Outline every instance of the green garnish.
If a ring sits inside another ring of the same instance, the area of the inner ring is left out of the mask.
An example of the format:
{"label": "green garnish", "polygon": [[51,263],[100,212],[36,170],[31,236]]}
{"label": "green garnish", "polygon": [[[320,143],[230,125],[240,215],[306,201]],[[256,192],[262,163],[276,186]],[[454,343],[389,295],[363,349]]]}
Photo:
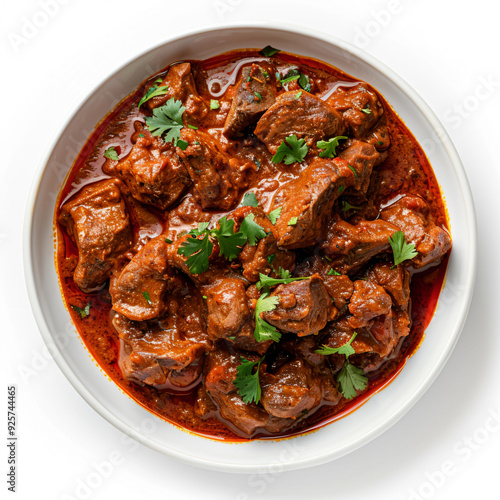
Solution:
{"label": "green garnish", "polygon": [[268,45],[258,52],[265,57],[270,57],[274,55],[279,52],[280,52],[280,49],[273,48],[272,46]]}
{"label": "green garnish", "polygon": [[356,170],[355,171],[354,167],[349,164],[348,165],[349,169],[350,168],[354,175],[357,180],[358,178],[358,174]]}
{"label": "green garnish", "polygon": [[180,100],[171,99],[169,99],[165,105],[153,110],[153,117],[145,117],[146,125],[154,136],[162,136],[166,133],[164,138],[165,142],[174,142],[180,139],[180,130],[184,127],[183,119],[183,115],[185,108]]}
{"label": "green garnish", "polygon": [[272,278],[259,272],[259,280],[256,285],[258,290],[264,289],[264,291],[268,293],[270,288],[277,285],[284,284],[288,284],[295,281],[310,279],[310,277],[298,277],[294,278],[290,277],[289,271],[283,270],[280,266],[279,271],[281,278]]}
{"label": "green garnish", "polygon": [[115,161],[118,161],[119,159],[118,153],[116,151],[114,147],[110,147],[105,151],[104,155],[105,157]]}
{"label": "green garnish", "polygon": [[90,307],[91,307],[91,303],[90,300],[84,308],[69,304],[71,305],[69,306],[79,314],[81,319],[83,319],[89,315]]}
{"label": "green garnish", "polygon": [[259,103],[262,99],[262,97],[261,93],[257,92],[254,92],[254,95],[256,99],[254,100],[257,100]]}
{"label": "green garnish", "polygon": [[257,201],[255,193],[251,192],[247,192],[244,196],[242,201],[241,206],[246,206],[257,207],[258,205],[258,201]]}
{"label": "green garnish", "polygon": [[173,241],[168,238],[164,238],[166,239],[164,241],[169,244],[173,243]]}
{"label": "green garnish", "polygon": [[180,149],[184,151],[188,147],[189,143],[186,141],[179,139],[178,139],[176,143],[176,146],[180,148]]}
{"label": "green garnish", "polygon": [[205,300],[207,300],[207,296],[205,295],[204,295],[201,297]]}
{"label": "green garnish", "polygon": [[288,222],[287,226],[288,225],[290,226],[294,226],[296,225],[298,221],[298,217],[292,217]]}
{"label": "green garnish", "polygon": [[270,264],[271,266],[274,261],[276,257],[276,254],[272,254],[267,257],[267,259],[269,264]]}
{"label": "green garnish", "polygon": [[311,87],[308,76],[304,74],[301,74],[298,82],[300,87],[306,91],[309,92],[311,91]]}
{"label": "green garnish", "polygon": [[345,212],[349,210],[360,210],[361,208],[362,207],[352,205],[346,201],[342,201],[342,211]]}
{"label": "green garnish", "polygon": [[255,321],[254,338],[259,342],[270,340],[270,339],[278,343],[281,338],[281,333],[276,328],[265,321],[260,316],[261,313],[271,311],[275,309],[279,302],[279,298],[276,296],[269,296],[266,292],[258,298],[255,308]]}
{"label": "green garnish", "polygon": [[281,215],[282,207],[278,207],[278,208],[274,210],[269,213],[268,217],[274,226],[277,220],[280,216]]}
{"label": "green garnish", "polygon": [[328,271],[329,272],[326,274],[330,275],[334,275],[339,276],[342,274],[332,268]]}
{"label": "green garnish", "polygon": [[372,110],[371,112],[370,105],[368,104],[364,107],[366,108],[361,109],[362,112],[366,114],[371,114]]}
{"label": "green garnish", "polygon": [[[243,357],[240,357],[241,364],[237,368],[237,376],[233,383],[244,403],[247,404],[254,402],[258,404],[261,397],[261,390],[259,378],[259,370],[261,362],[263,361],[265,356],[264,356],[255,362],[250,361]],[[256,368],[255,372],[253,373],[255,366]]]}
{"label": "green garnish", "polygon": [[340,185],[338,188],[338,193],[339,195],[344,191],[345,187],[344,185]]}
{"label": "green garnish", "polygon": [[290,135],[281,143],[272,159],[273,163],[279,163],[284,160],[285,166],[295,162],[302,162],[307,154],[308,150],[308,146],[305,143],[305,139],[297,139],[296,135]]}
{"label": "green garnish", "polygon": [[336,148],[339,144],[339,141],[347,139],[349,138],[345,136],[338,136],[332,138],[327,141],[319,141],[315,144],[318,148],[324,150],[319,153],[320,158],[332,158],[336,156]]}
{"label": "green garnish", "polygon": [[404,234],[401,230],[392,235],[392,237],[388,237],[389,242],[393,252],[394,260],[394,267],[406,260],[410,260],[418,255],[414,244],[407,244],[405,240]]}
{"label": "green garnish", "polygon": [[252,212],[246,216],[242,222],[240,227],[240,231],[244,234],[247,239],[249,244],[253,247],[257,242],[257,241],[267,236],[267,234],[261,226],[254,221],[255,216]]}
{"label": "green garnish", "polygon": [[299,93],[298,91],[294,97],[295,100],[298,100],[302,94],[302,91],[299,91]]}
{"label": "green garnish", "polygon": [[189,124],[187,126],[190,128],[194,130],[198,130],[199,127]]}
{"label": "green garnish", "polygon": [[290,76],[283,79],[280,79],[280,83],[283,85],[285,85],[300,78],[300,74],[296,74],[291,76]]}
{"label": "green garnish", "polygon": [[262,73],[267,80],[269,77],[269,73],[267,71],[263,70],[262,69]]}
{"label": "green garnish", "polygon": [[355,331],[350,340],[345,344],[337,348],[333,348],[323,345],[323,347],[314,352],[324,355],[338,354],[345,355],[345,361],[343,367],[337,375],[336,378],[340,391],[346,399],[351,399],[357,396],[357,390],[364,390],[367,386],[368,380],[364,371],[349,362],[349,356],[355,353],[355,351],[351,344],[357,334]]}
{"label": "green garnish", "polygon": [[[138,107],[139,108],[140,108],[142,104],[143,104],[154,97],[164,95],[168,93],[168,86],[157,86],[155,85],[149,88],[149,89],[139,102]],[[158,79],[157,81],[154,83],[158,83]],[[161,83],[161,81],[163,80],[159,79]]]}
{"label": "green garnish", "polygon": [[143,291],[142,293],[145,299],[150,306],[151,304],[151,299],[149,293],[147,291]]}
{"label": "green garnish", "polygon": [[210,109],[212,110],[216,110],[220,108],[220,104],[218,100],[212,99],[210,101]]}

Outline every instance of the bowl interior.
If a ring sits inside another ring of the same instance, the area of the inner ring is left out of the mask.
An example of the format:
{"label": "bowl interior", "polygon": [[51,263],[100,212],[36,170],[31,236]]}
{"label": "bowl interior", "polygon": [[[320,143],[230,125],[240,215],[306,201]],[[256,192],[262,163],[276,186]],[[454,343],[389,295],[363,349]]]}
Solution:
{"label": "bowl interior", "polygon": [[[431,384],[448,358],[459,336],[470,304],[475,275],[475,227],[474,210],[467,180],[459,159],[448,137],[432,112],[404,82],[387,68],[358,49],[328,35],[314,34],[296,27],[275,28],[262,26],[232,26],[195,32],[165,43],[131,60],[95,89],[65,124],[40,167],[28,205],[25,229],[25,265],[27,286],[35,317],[45,342],[65,375],[92,407],[119,429],[143,443],[174,458],[202,467],[231,472],[255,472],[277,464],[284,470],[310,466],[337,458],[363,445],[387,429],[407,412]],[[420,348],[393,382],[352,414],[317,431],[292,439],[231,444],[198,437],[165,422],[146,411],[127,396],[108,378],[91,358],[75,331],[61,298],[54,263],[53,215],[57,194],[72,163],[88,136],[100,119],[145,78],[173,61],[185,59],[203,59],[236,48],[263,47],[269,44],[287,51],[323,60],[373,85],[383,94],[422,145],[430,160],[447,202],[454,247],[449,263],[447,280],[439,301],[437,312],[426,332],[426,337]]]}

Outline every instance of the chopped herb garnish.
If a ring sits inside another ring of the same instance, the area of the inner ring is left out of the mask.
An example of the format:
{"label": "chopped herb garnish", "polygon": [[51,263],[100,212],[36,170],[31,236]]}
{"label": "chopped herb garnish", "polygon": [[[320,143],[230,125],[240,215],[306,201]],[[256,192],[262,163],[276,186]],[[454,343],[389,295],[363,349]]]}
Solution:
{"label": "chopped herb garnish", "polygon": [[274,261],[276,257],[276,254],[272,254],[267,257],[267,259],[269,264],[270,264],[271,266]]}
{"label": "chopped herb garnish", "polygon": [[[149,89],[139,102],[138,107],[139,108],[140,108],[142,104],[143,104],[154,97],[164,95],[168,93],[168,86],[157,86],[155,85],[149,88]],[[160,82],[162,81],[160,78]]]}
{"label": "chopped herb garnish", "polygon": [[177,139],[176,146],[178,147],[182,150],[184,151],[188,147],[189,143],[183,140],[179,139],[178,141]]}
{"label": "chopped herb garnish", "polygon": [[180,130],[184,127],[183,119],[183,115],[185,108],[180,100],[176,100],[172,98],[167,101],[166,105],[153,109],[153,116],[145,118],[146,124],[152,134],[156,136],[162,136],[166,133],[164,138],[165,142],[176,142],[180,137]]}
{"label": "chopped herb garnish", "polygon": [[201,297],[205,300],[207,300],[207,296],[205,295],[204,295]]}
{"label": "chopped herb garnish", "polygon": [[280,49],[273,48],[273,47],[269,45],[265,47],[259,53],[265,57],[270,57],[274,55],[279,52],[280,52]]}
{"label": "chopped herb garnish", "polygon": [[345,212],[349,210],[360,210],[361,208],[362,207],[352,205],[346,201],[342,201],[342,211]]}
{"label": "chopped herb garnish", "polygon": [[334,275],[339,276],[342,274],[340,273],[332,268],[331,268],[327,274],[330,275]]}
{"label": "chopped herb garnish", "polygon": [[262,99],[262,97],[261,93],[257,92],[254,92],[255,100],[257,100],[259,103]]}
{"label": "chopped herb garnish", "polygon": [[300,78],[300,76],[299,74],[295,74],[295,75],[290,76],[283,79],[280,79],[280,83],[283,85],[285,85]]}
{"label": "chopped herb garnish", "polygon": [[364,371],[349,362],[349,356],[355,353],[355,351],[351,344],[357,334],[355,331],[354,333],[349,341],[343,345],[337,348],[333,348],[323,345],[323,347],[314,352],[324,355],[338,354],[345,355],[345,361],[343,367],[337,375],[336,378],[340,391],[346,399],[353,399],[357,394],[357,390],[364,390],[367,386],[368,380]]}
{"label": "chopped herb garnish", "polygon": [[294,97],[295,100],[298,100],[302,94],[302,91],[299,91],[299,93],[298,91]]}
{"label": "chopped herb garnish", "polygon": [[154,83],[160,83],[164,80],[160,77],[156,79]]}
{"label": "chopped herb garnish", "polygon": [[364,107],[366,108],[361,109],[362,112],[366,114],[371,114],[372,110],[371,112],[370,105],[368,104]]}
{"label": "chopped herb garnish", "polygon": [[118,153],[116,151],[114,147],[110,147],[105,151],[104,156],[107,158],[116,161],[120,160],[119,159]]}
{"label": "chopped herb garnish", "polygon": [[253,246],[257,243],[257,241],[267,236],[267,234],[261,226],[254,221],[255,214],[251,213],[246,216],[242,222],[240,227],[240,231],[245,235],[250,245]]}
{"label": "chopped herb garnish", "polygon": [[260,316],[261,313],[274,310],[279,302],[279,298],[276,296],[269,296],[266,292],[258,298],[255,308],[255,321],[254,338],[259,342],[270,340],[270,339],[278,343],[281,338],[281,333],[276,328],[265,321]]}
{"label": "chopped herb garnish", "polygon": [[[245,404],[248,404],[254,402],[258,404],[261,397],[261,390],[259,378],[259,371],[260,365],[264,359],[265,355],[257,361],[255,362],[250,361],[243,357],[240,357],[241,364],[237,368],[237,375],[233,383],[236,388],[239,395]],[[255,366],[256,368],[254,373]]]}
{"label": "chopped herb garnish", "polygon": [[339,144],[339,141],[347,139],[349,138],[345,136],[338,136],[332,138],[327,141],[318,141],[316,144],[317,147],[323,151],[318,152],[321,158],[332,158],[336,156],[336,148]]}
{"label": "chopped herb garnish", "polygon": [[150,306],[151,304],[151,299],[149,293],[147,291],[143,291],[142,293],[145,299]]}
{"label": "chopped herb garnish", "polygon": [[258,206],[258,201],[257,201],[255,193],[251,192],[247,192],[244,196],[242,201],[241,206],[245,206],[256,207]]}
{"label": "chopped herb garnish", "polygon": [[261,164],[259,160],[255,158],[254,157],[254,162],[257,167],[260,168]]}
{"label": "chopped herb garnish", "polygon": [[256,285],[258,290],[264,289],[264,291],[268,293],[270,288],[271,287],[282,284],[288,284],[295,281],[310,279],[310,277],[295,277],[297,278],[290,277],[289,271],[284,270],[280,267],[279,273],[282,278],[273,278],[263,274],[259,272],[259,280]]}
{"label": "chopped herb garnish", "polygon": [[394,267],[406,260],[410,260],[418,255],[414,244],[407,244],[405,240],[404,234],[401,230],[392,235],[392,237],[388,237],[389,242],[393,252],[394,260]]}
{"label": "chopped herb garnish", "polygon": [[278,208],[270,212],[268,216],[273,225],[275,225],[276,222],[280,216],[281,215],[282,207],[278,207]]}
{"label": "chopped herb garnish", "polygon": [[383,141],[379,140],[378,142],[377,140],[377,145],[382,145],[385,143]]}
{"label": "chopped herb garnish", "polygon": [[218,100],[212,99],[210,101],[210,109],[212,110],[216,110],[220,108],[220,104]]}
{"label": "chopped herb garnish", "polygon": [[292,217],[288,222],[287,226],[288,225],[290,226],[294,226],[296,225],[298,221],[298,217]]}
{"label": "chopped herb garnish", "polygon": [[269,77],[269,73],[267,71],[263,70],[262,69],[262,73],[267,80]]}
{"label": "chopped herb garnish", "polygon": [[166,239],[164,241],[169,244],[173,243],[173,241],[168,238],[164,238]]}
{"label": "chopped herb garnish", "polygon": [[192,274],[201,274],[209,269],[209,258],[213,250],[213,244],[207,232],[201,240],[199,238],[192,236],[182,243],[177,253],[188,257],[186,263],[189,269]]}
{"label": "chopped herb garnish", "polygon": [[187,126],[190,128],[194,130],[198,130],[199,127],[189,124]]}
{"label": "chopped herb garnish", "polygon": [[298,82],[300,87],[306,91],[309,92],[311,91],[311,87],[308,76],[304,74],[301,74]]}
{"label": "chopped herb garnish", "polygon": [[345,187],[344,185],[340,185],[338,188],[338,193],[339,195],[344,191]]}
{"label": "chopped herb garnish", "polygon": [[356,170],[355,171],[354,167],[349,164],[348,165],[349,169],[350,168],[354,175],[357,180],[358,178],[358,174]]}
{"label": "chopped herb garnish", "polygon": [[285,166],[295,162],[302,162],[307,154],[308,150],[308,146],[305,143],[305,139],[297,139],[296,135],[290,135],[281,143],[272,159],[273,163],[280,163],[284,160]]}
{"label": "chopped herb garnish", "polygon": [[91,304],[90,300],[83,309],[77,306],[69,304],[71,305],[69,306],[79,314],[81,319],[83,319],[89,315]]}

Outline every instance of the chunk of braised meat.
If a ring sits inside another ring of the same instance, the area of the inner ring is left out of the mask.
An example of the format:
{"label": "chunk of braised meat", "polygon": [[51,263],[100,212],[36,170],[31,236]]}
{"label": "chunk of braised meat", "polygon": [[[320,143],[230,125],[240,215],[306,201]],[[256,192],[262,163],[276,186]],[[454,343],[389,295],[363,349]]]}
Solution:
{"label": "chunk of braised meat", "polygon": [[[275,102],[276,96],[276,81],[274,76],[274,72],[268,64],[265,71],[260,65],[253,64],[243,68],[240,79],[237,84],[231,107],[226,119],[223,132],[228,137],[233,138],[249,125],[255,122]],[[266,70],[267,77],[264,73]]]}
{"label": "chunk of braised meat", "polygon": [[203,287],[203,291],[207,298],[206,301],[208,313],[207,326],[207,332],[212,340],[224,339],[238,348],[263,354],[273,342],[272,340],[264,342],[257,342],[253,334],[254,328],[253,313],[250,309],[244,283],[241,279],[231,278],[225,278]]}
{"label": "chunk of braised meat", "polygon": [[395,225],[383,220],[365,221],[361,221],[356,225],[352,225],[336,216],[330,223],[326,237],[326,241],[321,245],[322,250],[332,259],[332,264],[335,269],[345,274],[354,272],[376,255],[390,251],[389,237],[399,230]]}
{"label": "chunk of braised meat", "polygon": [[368,280],[358,280],[354,282],[354,291],[351,297],[349,305],[349,310],[352,315],[348,320],[350,325],[354,328],[359,328],[369,325],[372,319],[378,316],[384,315],[390,312],[392,306],[392,302],[391,298],[382,287]]}
{"label": "chunk of braised meat", "polygon": [[165,236],[174,241],[179,234],[189,230],[197,228],[200,222],[210,222],[212,215],[211,213],[204,212],[201,206],[192,195],[187,194],[179,205],[168,212],[167,219],[167,227],[165,231]]}
{"label": "chunk of braised meat", "polygon": [[112,179],[94,183],[85,187],[75,196],[62,206],[59,218],[59,223],[64,226],[68,234],[78,248],[78,262],[74,271],[73,278],[76,285],[84,292],[89,292],[101,285],[110,277],[113,268],[117,261],[132,246],[132,234],[129,216],[126,206],[120,191],[120,181]]}
{"label": "chunk of braised meat", "polygon": [[252,167],[251,163],[244,164],[239,160],[228,155],[222,148],[221,144],[208,134],[199,130],[195,131],[184,127],[181,132],[181,138],[189,144],[183,152],[180,148],[176,148],[183,161],[194,184],[193,193],[204,209],[211,209],[228,210],[234,207],[240,197],[240,190],[247,186],[245,170]]}
{"label": "chunk of braised meat", "polygon": [[314,408],[318,406],[322,399],[323,393],[323,380],[319,373],[315,373],[310,365],[302,359],[297,359],[286,363],[279,368],[275,373],[263,373],[261,382],[262,394],[261,402],[265,410],[271,415],[281,418],[289,418],[296,419],[311,411]]}
{"label": "chunk of braised meat", "polygon": [[149,241],[133,258],[124,268],[111,279],[109,290],[112,298],[113,309],[132,320],[141,321],[157,318],[165,312],[166,305],[165,296],[167,291],[179,286],[179,280],[174,278],[167,262],[167,242],[161,237]]}
{"label": "chunk of braised meat", "polygon": [[407,244],[414,244],[418,255],[408,262],[416,268],[420,268],[430,264],[436,265],[440,263],[445,254],[451,249],[452,244],[450,236],[446,230],[436,225],[432,219],[429,207],[425,201],[418,196],[412,195],[405,195],[405,196],[380,212],[381,218],[393,224],[403,231]]}
{"label": "chunk of braised meat", "polygon": [[254,133],[266,146],[271,154],[275,154],[277,149],[284,139],[291,135],[295,135],[299,138],[303,138],[309,146],[315,146],[316,142],[329,137],[342,135],[345,129],[342,117],[336,110],[317,97],[305,91],[301,91],[300,95],[295,91],[281,93],[273,105],[267,110],[257,123]]}
{"label": "chunk of braised meat", "polygon": [[324,328],[331,314],[331,299],[327,292],[322,279],[316,274],[307,279],[279,285],[270,295],[279,298],[279,302],[274,310],[263,313],[262,318],[282,331],[295,333],[301,336],[313,334]]}
{"label": "chunk of braised meat", "polygon": [[366,83],[360,83],[354,86],[345,87],[341,86],[337,88],[333,94],[328,98],[326,102],[337,111],[341,113],[347,127],[349,134],[356,138],[363,138],[376,124],[384,113],[383,107],[374,91],[370,89]]}
{"label": "chunk of braised meat", "polygon": [[244,218],[251,214],[254,216],[254,222],[261,226],[267,235],[254,245],[246,243],[238,257],[242,267],[242,275],[251,282],[257,282],[260,278],[260,273],[266,275],[271,275],[281,267],[286,270],[293,271],[295,264],[295,252],[284,250],[278,247],[278,241],[275,229],[269,218],[260,207],[240,207],[229,214],[229,218],[235,221],[234,232],[238,231]]}
{"label": "chunk of braised meat", "polygon": [[276,193],[272,201],[271,210],[282,207],[281,215],[274,226],[278,237],[278,245],[284,248],[291,249],[308,247],[316,243],[324,236],[334,203],[342,191],[342,190],[355,184],[355,175],[346,162],[338,158],[330,159],[317,158],[301,172],[297,178],[283,185]]}
{"label": "chunk of braised meat", "polygon": [[338,154],[338,157],[344,160],[356,171],[355,182],[353,188],[365,194],[369,185],[372,171],[380,155],[380,154],[373,145],[360,141],[356,140],[351,142],[350,146]]}
{"label": "chunk of braised meat", "polygon": [[168,388],[168,382],[175,386],[184,388],[197,380],[203,366],[203,356],[209,347],[207,334],[203,331],[201,315],[201,308],[187,292],[184,297],[179,293],[179,298],[171,299],[168,306],[168,315],[160,321],[151,322],[145,321],[133,321],[118,313],[113,317],[113,324],[121,340],[120,357],[120,365],[125,377],[129,380],[137,383],[150,385],[160,388]]}
{"label": "chunk of braised meat", "polygon": [[155,85],[168,87],[168,92],[164,95],[154,97],[143,104],[151,110],[164,105],[169,99],[173,98],[182,102],[189,123],[198,123],[205,117],[209,110],[208,106],[203,99],[199,96],[191,70],[191,63],[180,63],[171,66],[166,76],[161,83]]}
{"label": "chunk of braised meat", "polygon": [[[372,131],[367,135],[363,139],[364,142],[371,144],[380,152],[388,149],[391,143],[391,139],[385,117],[383,117]],[[376,161],[375,166],[381,163],[381,158],[385,159],[385,155],[381,155],[379,159]]]}
{"label": "chunk of braised meat", "polygon": [[119,160],[107,159],[103,166],[103,170],[106,174],[120,178],[126,186],[128,192],[136,199],[144,203],[152,205],[164,211],[178,200],[191,182],[188,172],[176,152],[175,146],[170,142],[165,143],[162,139],[154,136],[140,122],[136,122],[134,126],[136,131],[132,139],[134,144],[129,154]]}
{"label": "chunk of braised meat", "polygon": [[368,274],[369,279],[384,288],[385,290],[392,298],[393,304],[403,308],[407,306],[410,298],[410,275],[408,270],[402,265],[398,265],[397,267],[393,267],[389,264],[385,263],[376,263],[370,270]]}

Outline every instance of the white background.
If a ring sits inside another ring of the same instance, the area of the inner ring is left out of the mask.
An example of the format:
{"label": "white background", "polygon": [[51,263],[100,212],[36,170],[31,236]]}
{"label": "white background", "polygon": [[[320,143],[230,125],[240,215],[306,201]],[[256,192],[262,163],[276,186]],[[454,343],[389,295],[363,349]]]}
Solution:
{"label": "white background", "polygon": [[[289,0],[282,2],[255,0],[114,1],[52,0],[41,0],[5,1],[1,17],[0,140],[0,312],[2,337],[1,436],[6,433],[7,384],[18,385],[18,493],[6,492],[7,449],[1,445],[1,497],[16,496],[21,499],[193,498],[234,500],[328,498],[374,500],[500,498],[498,479],[500,459],[500,332],[497,313],[500,307],[498,251],[500,244],[498,216],[494,215],[499,200],[500,34],[498,1],[489,1]],[[466,326],[452,357],[430,390],[401,421],[373,442],[343,458],[312,469],[277,474],[232,475],[196,469],[174,461],[129,440],[93,411],[66,380],[46,351],[33,318],[24,285],[22,258],[23,219],[28,190],[41,156],[66,116],[93,87],[129,58],[170,36],[209,24],[241,21],[281,21],[307,26],[333,34],[366,50],[392,68],[420,93],[443,122],[464,163],[474,195],[478,220],[479,262],[476,291]]]}

